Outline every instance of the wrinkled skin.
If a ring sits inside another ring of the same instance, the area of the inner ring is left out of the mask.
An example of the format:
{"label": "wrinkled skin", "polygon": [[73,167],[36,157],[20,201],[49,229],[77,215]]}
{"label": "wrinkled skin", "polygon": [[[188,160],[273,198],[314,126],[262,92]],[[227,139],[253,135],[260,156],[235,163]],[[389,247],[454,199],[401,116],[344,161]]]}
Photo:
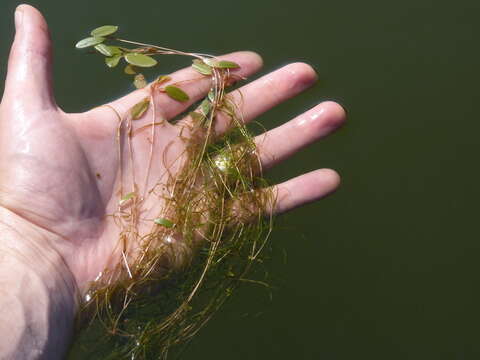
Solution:
{"label": "wrinkled skin", "polygon": [[[114,213],[119,201],[120,165],[126,174],[132,174],[127,156],[118,157],[116,136],[119,120],[112,107],[122,116],[135,104],[149,94],[147,90],[139,90],[104,107],[100,107],[80,114],[66,114],[57,106],[52,89],[51,45],[45,20],[35,8],[24,5],[18,9],[16,16],[16,34],[9,60],[5,90],[0,107],[0,189],[1,224],[14,227],[17,233],[24,235],[24,239],[16,239],[14,243],[23,242],[20,249],[40,249],[60,255],[81,292],[118,254],[112,256],[118,240],[118,228],[106,214]],[[256,138],[263,167],[267,169],[309,144],[330,133],[344,123],[345,113],[338,104],[325,101],[279,127]],[[295,62],[242,87],[243,100],[241,108],[246,121],[250,121],[270,108],[296,95],[316,82],[316,74],[309,65]],[[339,176],[333,170],[324,169],[311,172],[277,185],[278,200],[272,212],[281,213],[320,198],[334,191],[339,183]],[[159,96],[155,105],[158,117],[168,119],[182,112],[188,105],[204,96],[209,88],[208,78],[181,85],[192,99],[186,104],[175,101],[164,95]],[[174,158],[184,150],[185,143],[179,140],[179,132],[190,120],[186,119],[175,126],[166,122],[155,129],[155,154],[162,155],[168,147],[168,157]],[[150,153],[149,130],[134,138],[135,173],[142,193]],[[223,56],[242,65],[236,75],[248,76],[259,70],[263,62],[257,54],[249,52],[237,52]],[[172,82],[199,77],[192,69],[184,69],[172,74]],[[154,161],[149,179],[160,179],[165,170],[163,161]],[[152,214],[159,211],[161,205],[147,202],[144,207],[151,209]],[[219,121],[216,129],[218,133],[226,130],[226,122]],[[144,119],[134,125],[140,127],[148,123],[150,118],[148,113]],[[133,180],[127,177],[123,179],[128,187]]]}

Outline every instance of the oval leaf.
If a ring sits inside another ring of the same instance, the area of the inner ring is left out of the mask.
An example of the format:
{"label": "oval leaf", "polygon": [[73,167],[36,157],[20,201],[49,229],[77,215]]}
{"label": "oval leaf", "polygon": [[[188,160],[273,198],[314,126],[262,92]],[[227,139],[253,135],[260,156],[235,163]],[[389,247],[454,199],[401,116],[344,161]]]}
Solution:
{"label": "oval leaf", "polygon": [[173,99],[182,102],[188,101],[189,100],[189,96],[181,89],[175,86],[171,85],[165,87],[165,91],[169,97],[170,96]]}
{"label": "oval leaf", "polygon": [[167,82],[171,80],[171,77],[170,76],[162,75],[158,77],[155,82],[156,82],[157,85],[159,85],[163,83]]}
{"label": "oval leaf", "polygon": [[133,75],[137,74],[137,72],[134,66],[130,65],[127,65],[124,70],[125,73],[129,75]]}
{"label": "oval leaf", "polygon": [[109,50],[107,45],[103,44],[99,44],[95,46],[95,49],[103,55],[107,56],[109,57],[114,55],[109,51]]}
{"label": "oval leaf", "polygon": [[88,37],[90,38],[86,38],[78,42],[75,46],[77,49],[85,48],[97,45],[103,42],[106,39],[103,37]]}
{"label": "oval leaf", "polygon": [[203,122],[205,120],[205,116],[202,114],[198,112],[190,112],[189,114],[194,121],[197,122]]}
{"label": "oval leaf", "polygon": [[109,46],[109,48],[110,52],[114,55],[123,55],[123,52],[119,47],[115,46]]}
{"label": "oval leaf", "polygon": [[196,60],[193,60],[192,68],[201,74],[206,75],[208,75],[207,76],[212,74],[212,68],[208,65],[206,64],[202,61],[198,59],[194,59]]}
{"label": "oval leaf", "polygon": [[218,61],[213,58],[203,58],[203,62],[209,66],[211,67],[215,67],[215,65],[217,62]]}
{"label": "oval leaf", "polygon": [[215,102],[215,91],[213,87],[209,92],[207,97],[212,103]]}
{"label": "oval leaf", "polygon": [[231,61],[223,60],[217,60],[210,58],[204,58],[203,61],[208,65],[215,68],[219,68],[224,69],[229,68],[239,68],[240,66],[236,63]]}
{"label": "oval leaf", "polygon": [[225,68],[232,69],[241,67],[236,63],[231,61],[222,60],[222,61],[217,62],[216,67],[219,68]]}
{"label": "oval leaf", "polygon": [[118,30],[118,26],[108,25],[104,25],[106,26],[102,26],[95,29],[91,32],[91,35],[95,37],[96,35],[97,37],[99,36],[103,37],[108,36],[114,33]]}
{"label": "oval leaf", "polygon": [[202,126],[206,128],[208,128],[208,123],[209,119],[204,115],[202,113],[196,112],[190,112],[189,115],[191,116],[192,120],[196,122]]}
{"label": "oval leaf", "polygon": [[136,75],[133,83],[136,88],[139,89],[145,88],[148,84],[143,74],[140,74]]}
{"label": "oval leaf", "polygon": [[102,43],[95,46],[95,49],[98,51],[102,54],[109,57],[116,55],[116,54],[113,49],[113,47],[111,47]]}
{"label": "oval leaf", "polygon": [[212,105],[209,99],[205,99],[202,103],[201,102],[200,109],[204,116],[208,116],[209,113],[211,109],[211,105]]}
{"label": "oval leaf", "polygon": [[119,62],[122,57],[121,55],[116,55],[112,57],[107,57],[105,58],[105,62],[108,67],[112,68],[117,66]]}
{"label": "oval leaf", "polygon": [[105,56],[111,57],[116,55],[120,55],[123,53],[122,52],[119,47],[113,46],[109,46],[102,43],[95,46],[95,49]]}
{"label": "oval leaf", "polygon": [[132,120],[137,120],[141,118],[148,109],[150,104],[150,98],[148,97],[143,100],[131,108],[131,112]]}
{"label": "oval leaf", "polygon": [[156,65],[157,61],[151,57],[143,54],[135,53],[130,53],[125,56],[126,61],[132,65],[140,67],[152,67]]}
{"label": "oval leaf", "polygon": [[174,225],[175,224],[171,221],[167,219],[163,218],[156,218],[154,221],[155,224],[163,226],[167,228],[172,228]]}

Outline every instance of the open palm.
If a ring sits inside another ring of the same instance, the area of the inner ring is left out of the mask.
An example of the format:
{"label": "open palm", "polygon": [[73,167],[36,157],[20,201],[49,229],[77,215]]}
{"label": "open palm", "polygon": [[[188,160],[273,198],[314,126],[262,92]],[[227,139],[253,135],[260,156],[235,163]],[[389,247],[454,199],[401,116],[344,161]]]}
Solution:
{"label": "open palm", "polygon": [[[132,163],[129,153],[119,154],[117,137],[120,118],[125,116],[130,108],[148,95],[148,89],[142,89],[112,103],[81,114],[66,114],[56,104],[51,85],[51,48],[46,22],[36,9],[23,5],[16,20],[17,32],[10,56],[5,91],[0,108],[0,206],[23,221],[49,235],[47,240],[43,237],[33,245],[50,247],[62,256],[80,288],[84,290],[87,283],[119,258],[116,253],[119,229],[109,215],[116,211],[121,197],[137,182],[140,195],[165,176],[165,168],[183,153],[186,145],[181,138],[188,134],[189,117],[174,125],[166,121],[181,113],[194,102],[205,96],[210,87],[210,78],[199,79],[193,69],[183,69],[171,75],[172,83],[195,78],[199,80],[183,83],[182,89],[190,95],[190,102],[182,103],[163,95],[158,96],[153,110],[160,125],[156,126],[153,140],[151,129],[140,131],[132,139],[134,151]],[[263,168],[270,167],[307,145],[331,132],[343,123],[345,116],[343,109],[335,103],[327,102],[318,105],[283,125],[260,136],[256,140]],[[276,105],[297,94],[314,83],[316,79],[315,72],[306,64],[294,63],[267,75],[241,88],[241,111],[245,121],[249,121]],[[305,174],[277,186],[278,200],[273,211],[278,214],[331,193],[338,185],[339,177],[333,170],[323,169]],[[236,75],[248,76],[258,71],[262,63],[258,55],[250,52],[236,52],[224,57],[241,65]],[[162,202],[147,200],[143,207],[149,210],[141,216],[147,220],[162,211]],[[151,121],[148,113],[144,120],[135,121],[134,129],[141,129]],[[219,121],[215,132],[221,133],[227,130],[227,123]],[[152,139],[154,144],[152,162],[150,158]],[[150,225],[140,222],[140,231]],[[240,96],[238,91],[231,96]]]}

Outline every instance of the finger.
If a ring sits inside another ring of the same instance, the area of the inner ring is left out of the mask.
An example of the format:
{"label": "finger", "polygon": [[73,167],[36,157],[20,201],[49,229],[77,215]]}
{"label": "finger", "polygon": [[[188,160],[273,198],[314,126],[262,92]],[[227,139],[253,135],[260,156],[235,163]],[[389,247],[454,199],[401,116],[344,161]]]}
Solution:
{"label": "finger", "polygon": [[266,133],[256,137],[255,141],[262,166],[262,169],[267,169],[284,160],[303,148],[334,131],[345,122],[346,115],[344,110],[341,106],[334,102],[329,101],[320,104],[290,121]]}
{"label": "finger", "polygon": [[15,14],[15,22],[16,32],[14,42],[11,49],[8,65],[8,70],[5,87],[4,100],[10,99],[15,100],[19,100],[30,106],[41,109],[51,108],[56,106],[53,93],[52,84],[52,50],[50,38],[46,21],[40,12],[31,6],[27,5],[21,5],[17,7]]}
{"label": "finger", "polygon": [[267,210],[274,214],[281,214],[306,204],[320,199],[330,194],[336,190],[340,183],[340,177],[336,171],[329,169],[319,169],[299,176],[277,185],[273,187],[273,191],[276,196],[276,199]]}
{"label": "finger", "polygon": [[320,199],[328,195],[336,190],[340,183],[340,177],[336,171],[329,169],[320,169],[294,178],[282,183],[269,188],[261,189],[247,193],[232,201],[231,206],[231,218],[232,224],[248,223],[254,221],[260,216],[265,216],[276,215],[284,213],[306,204]]}
{"label": "finger", "polygon": [[[247,123],[261,114],[281,103],[305,90],[315,83],[317,76],[312,67],[303,63],[293,63],[260,78],[251,83],[246,85],[231,93],[231,98],[238,107],[238,113],[241,114],[242,120]],[[226,132],[229,128],[231,123],[231,119],[219,113],[216,118],[215,133],[220,135]]]}
{"label": "finger", "polygon": [[[178,87],[185,91],[189,96],[190,100],[185,102],[180,102],[172,99],[165,94],[158,94],[159,107],[162,109],[162,114],[165,118],[170,119],[184,111],[192,104],[206,96],[211,86],[211,78],[201,75],[189,66],[170,75],[171,81],[164,84],[165,86],[169,84],[178,83]],[[236,80],[237,79],[250,76],[259,70],[262,65],[262,60],[260,56],[254,52],[242,51],[220,56],[219,59],[227,59],[235,62],[239,64],[241,68],[230,71]],[[117,110],[121,116],[125,116],[132,107],[146,97],[150,95],[150,87],[135,91],[128,95],[109,104]]]}

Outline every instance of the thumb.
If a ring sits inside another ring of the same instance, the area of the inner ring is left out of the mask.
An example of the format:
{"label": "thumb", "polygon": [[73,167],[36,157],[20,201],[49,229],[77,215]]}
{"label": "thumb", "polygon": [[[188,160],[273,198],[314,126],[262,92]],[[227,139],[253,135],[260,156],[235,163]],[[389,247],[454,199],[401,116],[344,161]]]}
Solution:
{"label": "thumb", "polygon": [[16,32],[14,42],[12,46],[9,59],[7,76],[5,86],[4,101],[20,101],[31,106],[44,109],[56,107],[52,86],[52,50],[50,37],[46,21],[40,12],[31,6],[27,5],[21,5],[17,7],[15,14],[15,24]]}

